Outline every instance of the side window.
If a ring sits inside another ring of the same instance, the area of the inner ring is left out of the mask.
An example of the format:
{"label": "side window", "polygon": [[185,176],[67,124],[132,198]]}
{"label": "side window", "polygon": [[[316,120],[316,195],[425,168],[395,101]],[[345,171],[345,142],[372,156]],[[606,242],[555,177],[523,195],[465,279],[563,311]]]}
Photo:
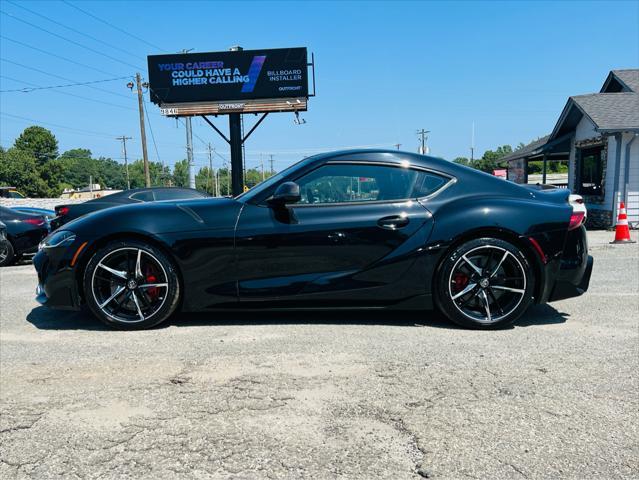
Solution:
{"label": "side window", "polygon": [[139,201],[144,202],[149,202],[154,201],[153,191],[142,191],[131,195],[129,198]]}
{"label": "side window", "polygon": [[374,201],[388,201],[422,197],[434,192],[446,182],[446,178],[427,172],[406,168],[389,166],[360,164],[327,164],[311,172],[296,181],[300,185],[301,199],[300,204],[352,203]]}

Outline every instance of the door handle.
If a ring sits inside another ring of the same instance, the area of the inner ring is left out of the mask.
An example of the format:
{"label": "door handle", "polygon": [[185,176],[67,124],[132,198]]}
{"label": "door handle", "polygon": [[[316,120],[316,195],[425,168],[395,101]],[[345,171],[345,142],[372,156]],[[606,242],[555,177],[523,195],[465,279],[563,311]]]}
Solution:
{"label": "door handle", "polygon": [[390,216],[384,217],[378,220],[378,225],[382,228],[393,230],[399,229],[404,227],[409,224],[409,218],[404,215],[394,215]]}
{"label": "door handle", "polygon": [[330,240],[335,243],[339,243],[343,242],[346,238],[346,234],[343,232],[333,232],[328,235],[329,240]]}

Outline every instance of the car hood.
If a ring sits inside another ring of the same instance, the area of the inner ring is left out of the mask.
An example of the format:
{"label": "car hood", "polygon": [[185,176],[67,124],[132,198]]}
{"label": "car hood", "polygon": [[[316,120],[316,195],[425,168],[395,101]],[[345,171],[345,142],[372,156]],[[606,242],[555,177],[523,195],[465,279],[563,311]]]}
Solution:
{"label": "car hood", "polygon": [[231,198],[205,198],[199,199],[151,202],[126,205],[100,210],[81,217],[64,225],[63,229],[72,231],[80,235],[90,237],[103,236],[116,233],[135,233],[156,235],[174,232],[180,232],[207,229],[225,229],[234,227],[242,206],[241,202]]}

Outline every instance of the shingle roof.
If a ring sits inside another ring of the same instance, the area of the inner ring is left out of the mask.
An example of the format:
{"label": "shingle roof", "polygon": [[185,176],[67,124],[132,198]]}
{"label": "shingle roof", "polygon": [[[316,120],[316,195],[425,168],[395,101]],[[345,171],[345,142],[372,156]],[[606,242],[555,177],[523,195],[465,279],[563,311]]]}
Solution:
{"label": "shingle roof", "polygon": [[570,98],[593,122],[598,130],[610,130],[639,129],[639,93],[631,92],[622,92],[618,93],[602,93],[574,96]]}
{"label": "shingle roof", "polygon": [[626,69],[622,70],[613,70],[612,74],[617,77],[617,79],[627,86],[628,88],[634,92],[639,93],[639,69]]}
{"label": "shingle roof", "polygon": [[527,156],[539,148],[543,146],[549,141],[550,135],[545,136],[540,138],[509,154],[501,158],[500,161],[508,161],[517,159],[522,158]]}

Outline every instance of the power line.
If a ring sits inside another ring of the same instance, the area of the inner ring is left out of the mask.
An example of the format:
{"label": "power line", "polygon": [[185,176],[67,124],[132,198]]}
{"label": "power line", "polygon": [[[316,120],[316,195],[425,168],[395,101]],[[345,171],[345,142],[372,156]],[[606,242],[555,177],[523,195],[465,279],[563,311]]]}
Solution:
{"label": "power line", "polygon": [[0,38],[14,43],[25,47],[45,54],[68,62],[85,68],[93,70],[97,72],[112,76],[115,76],[115,74],[94,67],[89,65],[78,62],[57,54],[44,50],[14,39],[5,36],[0,34]]}
{"label": "power line", "polygon": [[[134,108],[116,104],[79,95],[68,92],[63,91],[53,90],[54,93],[56,93],[73,97],[92,102],[119,108],[130,110],[135,110]],[[3,75],[0,75],[0,77],[19,83],[23,83],[35,87],[40,87],[42,86],[23,80],[15,79],[15,78]]]}
{"label": "power line", "polygon": [[3,14],[18,21],[28,25],[32,27],[45,32],[51,35],[61,39],[67,42],[85,49],[97,54],[105,57],[133,68],[140,70],[140,67],[138,67],[129,63],[107,54],[67,38],[30,22],[8,13],[4,11],[0,11]]}
{"label": "power line", "polygon": [[0,112],[0,115],[24,121],[32,123],[39,124],[47,125],[58,128],[76,132],[81,133],[86,135],[90,135],[107,138],[112,138],[116,136],[116,134],[111,134],[107,133],[75,128],[49,122],[42,121],[30,118],[7,113],[5,112]]}
{"label": "power line", "polygon": [[43,18],[48,21],[64,28],[78,34],[91,39],[96,42],[100,43],[104,45],[120,52],[135,58],[138,58],[138,56],[133,54],[126,50],[111,44],[93,36],[73,28],[61,22],[52,19],[26,7],[16,2],[11,0],[7,0],[7,2],[17,7],[27,11],[34,15]]}
{"label": "power line", "polygon": [[[18,92],[29,93],[36,90],[43,90],[69,87],[76,86],[88,86],[99,83],[103,83],[130,78],[127,76],[123,77],[119,77],[108,79],[90,81],[48,86],[38,87],[26,87],[19,89],[0,90],[0,93]],[[3,62],[11,63],[31,70],[40,72],[44,74],[64,79],[64,77],[60,77],[56,75],[23,65],[4,58],[0,58]],[[118,94],[114,92],[109,92],[108,90],[98,89],[99,90],[108,93]]]}
{"label": "power line", "polygon": [[62,2],[71,7],[94,19],[115,29],[120,32],[145,44],[157,50],[161,51],[165,51],[165,49],[160,48],[137,36],[121,28],[116,26],[105,20],[65,0],[62,0]]}

